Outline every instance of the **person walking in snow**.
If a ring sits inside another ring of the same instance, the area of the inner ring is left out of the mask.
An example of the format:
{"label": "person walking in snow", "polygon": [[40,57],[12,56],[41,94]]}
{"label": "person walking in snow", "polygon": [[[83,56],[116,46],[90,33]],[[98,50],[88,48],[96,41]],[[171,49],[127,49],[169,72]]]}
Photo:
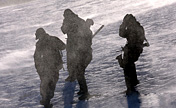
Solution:
{"label": "person walking in snow", "polygon": [[35,67],[39,76],[41,81],[40,86],[40,92],[42,99],[40,102],[41,104],[45,106],[45,108],[49,108],[52,107],[52,104],[50,104],[50,100],[53,98],[56,85],[57,82],[59,77],[59,70],[63,68],[63,63],[60,51],[65,49],[66,47],[66,45],[58,38],[54,36],[49,36],[51,35],[47,34],[43,28],[38,28],[40,29],[37,29],[35,34],[36,36],[36,40],[38,40],[36,44],[36,48],[35,50],[34,57]]}
{"label": "person walking in snow", "polygon": [[80,92],[79,90],[78,95],[82,95],[78,98],[81,100],[87,99],[89,95],[88,90],[88,89],[85,77],[85,70],[89,63],[91,62],[92,58],[92,47],[91,49],[92,41],[92,31],[90,30],[90,26],[93,25],[93,20],[89,19],[86,20],[86,21],[78,17],[78,15],[77,15],[69,9],[66,9],[64,12],[64,18],[63,23],[61,29],[64,34],[67,34],[67,45],[66,49],[67,53],[67,67],[69,74],[68,78],[66,78],[66,81],[70,81],[71,82],[76,80],[76,78],[78,82],[80,87]]}
{"label": "person walking in snow", "polygon": [[[149,44],[146,38],[145,37],[144,29],[143,28],[140,24],[132,14],[127,14],[124,18],[122,24],[120,25],[119,32],[119,36],[127,39],[127,43],[126,44],[122,49],[124,52],[123,58],[122,59],[122,55],[117,56],[118,61],[120,65],[124,70],[125,80],[127,88],[127,92],[129,92],[135,90],[135,86],[140,83],[139,82],[137,78],[135,63],[138,59],[140,55],[143,51],[143,47],[145,46],[149,46]],[[146,41],[146,43],[143,42]]]}

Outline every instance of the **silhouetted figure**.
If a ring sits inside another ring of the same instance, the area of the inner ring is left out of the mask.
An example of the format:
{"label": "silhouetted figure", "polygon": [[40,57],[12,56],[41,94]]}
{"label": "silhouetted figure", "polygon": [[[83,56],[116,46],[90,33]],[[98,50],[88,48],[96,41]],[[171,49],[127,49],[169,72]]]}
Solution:
{"label": "silhouetted figure", "polygon": [[89,95],[85,77],[85,70],[88,65],[92,59],[92,47],[91,49],[92,41],[92,31],[90,30],[90,26],[93,25],[93,20],[89,19],[88,19],[85,21],[79,17],[69,9],[66,9],[64,12],[64,20],[61,29],[64,34],[67,34],[67,48],[66,46],[67,54],[67,66],[69,74],[68,78],[65,80],[71,82],[76,80],[76,78],[78,82],[80,87],[80,91],[77,93],[80,95],[79,99],[82,100],[86,99],[88,96]]}
{"label": "silhouetted figure", "polygon": [[57,82],[59,77],[59,70],[63,68],[63,64],[62,57],[60,53],[60,51],[65,49],[66,46],[65,45],[60,39],[54,36],[49,36],[51,35],[47,34],[43,28],[38,28],[40,29],[37,29],[35,34],[36,36],[36,40],[38,40],[36,44],[36,48],[35,50],[34,57],[35,65],[36,69],[41,81],[40,86],[40,93],[42,97],[42,99],[40,102],[41,104],[45,106],[45,108],[49,108],[52,107],[52,103],[51,105],[50,102],[51,98],[53,98],[56,85]]}
{"label": "silhouetted figure", "polygon": [[[119,36],[127,39],[127,43],[126,44],[122,49],[124,52],[123,58],[122,59],[122,55],[117,56],[118,61],[120,65],[124,70],[125,79],[127,88],[127,92],[133,91],[135,86],[138,84],[139,84],[139,82],[137,78],[135,63],[138,59],[140,55],[143,51],[143,47],[145,46],[149,46],[149,44],[146,39],[145,36],[144,30],[142,26],[140,24],[132,14],[128,14],[124,17],[123,22],[120,26],[119,31]],[[144,41],[145,39],[146,43],[144,45]]]}

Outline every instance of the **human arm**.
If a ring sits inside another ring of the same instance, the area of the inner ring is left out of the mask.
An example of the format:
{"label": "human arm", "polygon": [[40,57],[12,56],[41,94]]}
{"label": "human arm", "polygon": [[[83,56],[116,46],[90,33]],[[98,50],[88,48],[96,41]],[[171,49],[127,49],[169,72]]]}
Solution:
{"label": "human arm", "polygon": [[41,59],[41,55],[39,51],[37,51],[37,48],[34,53],[34,60],[35,68],[38,69],[40,68]]}
{"label": "human arm", "polygon": [[143,41],[144,39],[145,43],[143,43],[143,47],[149,47],[150,45],[148,41],[145,36],[145,32],[143,26],[142,29],[142,34],[140,35],[143,35]]}
{"label": "human arm", "polygon": [[61,30],[63,33],[64,34],[68,33],[69,27],[68,21],[65,19],[64,18],[61,28]]}
{"label": "human arm", "polygon": [[120,25],[119,32],[119,36],[125,38],[127,38],[127,29],[128,29],[125,22],[124,22]]}
{"label": "human arm", "polygon": [[54,47],[58,49],[59,50],[64,50],[66,47],[65,43],[57,37],[55,36],[50,36],[53,38],[51,38],[53,46]]}

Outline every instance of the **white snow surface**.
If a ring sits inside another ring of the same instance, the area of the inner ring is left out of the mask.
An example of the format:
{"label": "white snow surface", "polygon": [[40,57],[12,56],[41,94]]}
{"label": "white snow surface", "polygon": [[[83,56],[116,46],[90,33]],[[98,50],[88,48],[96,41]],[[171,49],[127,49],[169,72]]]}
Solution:
{"label": "white snow surface", "polygon": [[[41,98],[39,89],[40,83],[39,77],[35,70],[33,57],[35,46],[35,32],[37,28],[42,27],[51,35],[56,36],[65,42],[66,35],[63,35],[60,29],[63,19],[63,13],[65,9],[70,8],[83,19],[90,18],[94,19],[95,25],[91,28],[94,33],[102,24],[106,26],[97,34],[93,40],[93,59],[86,70],[86,78],[90,94],[95,94],[100,96],[91,98],[88,101],[78,101],[77,96],[76,93],[79,89],[77,82],[71,83],[66,83],[65,79],[68,75],[65,62],[64,66],[66,71],[61,70],[54,97],[51,102],[54,104],[53,108],[132,108],[176,108],[176,53],[175,43],[176,44],[176,0],[94,0],[34,0],[23,3],[19,0],[14,1],[6,0],[6,3],[2,0],[0,2],[6,5],[0,5],[0,37],[1,35],[0,44],[0,108],[44,108],[39,103]],[[150,43],[150,47],[144,49],[142,54],[136,64],[137,73],[140,83],[137,88],[140,94],[140,95],[125,96],[124,92],[126,89],[123,71],[115,59],[120,53],[115,52],[121,49],[121,46],[125,45],[126,40],[119,37],[118,30],[124,16],[129,13],[135,15],[137,20],[141,23],[145,30],[146,37]],[[63,59],[66,63],[66,51],[62,51],[64,55]],[[69,103],[72,101],[77,101],[79,102],[73,104]]]}

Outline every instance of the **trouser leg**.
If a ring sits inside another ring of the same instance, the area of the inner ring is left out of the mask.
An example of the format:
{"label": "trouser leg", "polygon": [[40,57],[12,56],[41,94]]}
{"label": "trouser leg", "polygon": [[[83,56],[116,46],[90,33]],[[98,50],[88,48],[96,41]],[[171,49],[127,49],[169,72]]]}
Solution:
{"label": "trouser leg", "polygon": [[40,93],[42,97],[41,104],[44,105],[49,105],[50,104],[50,100],[54,97],[54,93],[55,89],[58,79],[58,77],[57,76],[51,77],[47,76],[44,78],[42,78],[40,86]]}
{"label": "trouser leg", "polygon": [[131,78],[132,82],[131,80],[133,86],[137,86],[135,85],[139,84],[139,82],[137,78],[136,67],[135,68],[135,63],[132,63],[131,66],[131,71],[132,73]]}
{"label": "trouser leg", "polygon": [[80,95],[79,100],[83,100],[88,99],[89,96],[88,89],[86,81],[84,74],[80,73],[82,74],[78,74],[77,79],[80,87],[80,91],[79,92],[81,93],[81,97]]}
{"label": "trouser leg", "polygon": [[126,65],[124,69],[125,79],[126,84],[127,88],[128,89],[133,90],[134,88],[138,83],[138,81],[136,71],[135,64],[134,63],[130,63]]}
{"label": "trouser leg", "polygon": [[78,66],[77,78],[79,86],[80,86],[80,91],[84,92],[82,93],[87,93],[88,91],[86,80],[84,74],[85,74],[85,70],[83,66]]}
{"label": "trouser leg", "polygon": [[47,87],[48,83],[47,85],[48,82],[45,81],[45,78],[41,78],[40,89],[40,94],[42,98],[41,102],[42,101],[41,105],[42,104],[44,104],[47,98]]}
{"label": "trouser leg", "polygon": [[78,79],[78,83],[80,87],[80,91],[82,91],[84,93],[82,94],[87,93],[88,93],[88,89],[85,77],[83,75],[82,78],[78,78],[77,81]]}
{"label": "trouser leg", "polygon": [[75,72],[76,68],[75,65],[76,67],[76,63],[73,61],[69,61],[71,60],[67,61],[67,67],[69,75],[65,80],[65,81],[69,81],[72,82],[76,80],[76,70]]}

